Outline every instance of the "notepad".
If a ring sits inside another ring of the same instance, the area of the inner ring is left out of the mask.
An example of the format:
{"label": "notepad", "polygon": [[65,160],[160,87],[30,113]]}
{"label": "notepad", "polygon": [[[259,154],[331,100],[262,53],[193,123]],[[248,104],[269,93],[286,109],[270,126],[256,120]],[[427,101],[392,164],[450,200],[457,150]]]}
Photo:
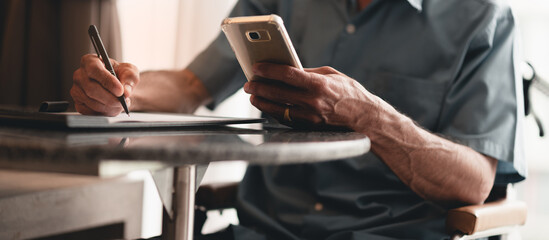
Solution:
{"label": "notepad", "polygon": [[46,113],[32,112],[10,111],[0,111],[0,121],[14,123],[18,123],[36,126],[60,126],[70,128],[130,128],[153,127],[188,127],[236,124],[261,123],[267,121],[262,118],[245,118],[223,117],[200,116],[187,114],[157,113],[150,113],[132,112],[129,116],[125,114],[120,114],[114,117],[82,115],[76,112],[62,113]]}

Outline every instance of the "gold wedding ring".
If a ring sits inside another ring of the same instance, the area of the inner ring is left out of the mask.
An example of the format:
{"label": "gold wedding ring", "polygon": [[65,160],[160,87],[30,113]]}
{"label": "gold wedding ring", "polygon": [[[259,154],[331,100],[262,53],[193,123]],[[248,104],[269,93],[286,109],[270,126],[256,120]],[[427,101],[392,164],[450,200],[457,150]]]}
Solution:
{"label": "gold wedding ring", "polygon": [[292,119],[290,117],[290,110],[288,105],[285,109],[283,118],[284,120],[284,121],[288,122],[292,122]]}

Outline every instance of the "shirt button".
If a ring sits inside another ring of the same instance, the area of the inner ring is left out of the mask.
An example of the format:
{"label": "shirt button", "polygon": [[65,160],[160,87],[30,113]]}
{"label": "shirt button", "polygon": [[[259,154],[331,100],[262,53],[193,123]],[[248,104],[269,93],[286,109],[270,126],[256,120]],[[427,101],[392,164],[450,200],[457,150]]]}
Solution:
{"label": "shirt button", "polygon": [[322,211],[323,209],[323,204],[319,203],[317,203],[314,205],[314,209],[317,211]]}
{"label": "shirt button", "polygon": [[351,24],[348,24],[346,27],[346,32],[349,34],[353,34],[356,32],[356,28],[355,25]]}

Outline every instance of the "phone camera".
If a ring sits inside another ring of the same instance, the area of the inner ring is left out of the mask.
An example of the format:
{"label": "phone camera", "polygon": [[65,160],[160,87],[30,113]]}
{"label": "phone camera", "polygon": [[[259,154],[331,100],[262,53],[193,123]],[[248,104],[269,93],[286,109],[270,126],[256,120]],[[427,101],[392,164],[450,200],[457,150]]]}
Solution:
{"label": "phone camera", "polygon": [[260,39],[260,35],[259,32],[250,32],[248,33],[250,38],[250,39],[254,40],[258,40]]}

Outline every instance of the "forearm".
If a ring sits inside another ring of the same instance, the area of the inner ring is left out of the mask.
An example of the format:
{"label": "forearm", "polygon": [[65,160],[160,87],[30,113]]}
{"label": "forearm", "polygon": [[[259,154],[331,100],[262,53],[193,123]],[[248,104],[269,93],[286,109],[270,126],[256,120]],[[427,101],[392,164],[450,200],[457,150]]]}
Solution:
{"label": "forearm", "polygon": [[200,106],[208,103],[211,99],[206,89],[199,79],[191,72],[187,69],[176,71],[149,71],[140,73],[140,82],[135,88],[131,100],[131,111],[152,111],[169,112],[192,113]]}
{"label": "forearm", "polygon": [[369,92],[358,82],[330,67],[301,70],[283,65],[262,63],[254,65],[254,74],[269,79],[275,79],[291,86],[291,88],[277,85],[253,82],[246,83],[244,88],[246,92],[253,95],[252,104],[260,109],[274,116],[283,116],[286,112],[284,103],[292,103],[292,124],[299,122],[315,126],[322,126],[326,125],[346,127],[365,134],[370,137],[372,144],[372,151],[380,157],[405,184],[422,197],[439,202],[455,202],[480,203],[488,196],[494,181],[497,161],[484,156],[470,148],[449,141],[428,132],[415,125],[411,119],[398,112],[386,102]]}
{"label": "forearm", "polygon": [[414,191],[424,198],[439,202],[448,202],[481,203],[486,199],[493,185],[497,160],[485,156],[468,147],[455,143],[431,133],[419,127],[409,118],[399,113],[387,103],[379,100],[376,106],[370,106],[376,111],[376,115],[366,114],[358,119],[355,129],[368,135],[372,142],[372,151],[378,155],[395,173],[398,177]]}

